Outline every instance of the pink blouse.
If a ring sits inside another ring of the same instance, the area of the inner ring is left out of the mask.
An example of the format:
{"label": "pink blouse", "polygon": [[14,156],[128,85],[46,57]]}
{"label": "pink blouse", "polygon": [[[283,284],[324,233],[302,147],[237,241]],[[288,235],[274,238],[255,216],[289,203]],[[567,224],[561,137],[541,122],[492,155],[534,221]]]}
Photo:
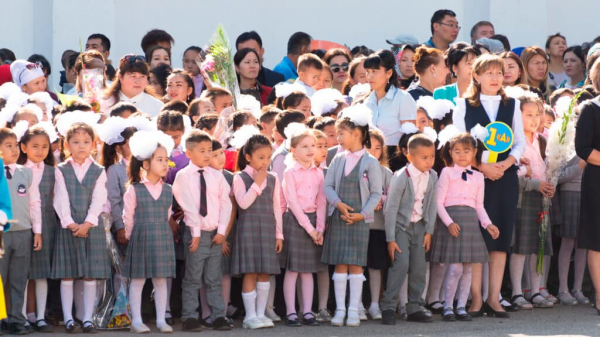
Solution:
{"label": "pink blouse", "polygon": [[322,170],[317,167],[313,164],[308,168],[304,168],[300,163],[296,162],[293,167],[287,169],[284,173],[284,178],[282,183],[284,195],[289,209],[297,219],[301,227],[305,229],[308,234],[315,230],[308,217],[305,213],[317,213],[316,227],[318,232],[323,232],[325,227],[326,199],[323,189],[324,176]]}
{"label": "pink blouse", "polygon": [[[535,133],[533,137],[533,141],[530,141],[528,137],[526,137],[526,147],[524,152],[522,156],[530,161],[530,165],[532,172],[531,178],[537,180],[546,181],[546,166],[544,161],[541,156],[540,150],[539,139],[539,134]],[[523,166],[519,172],[519,175],[525,175],[526,171],[522,170]]]}
{"label": "pink blouse", "polygon": [[[471,166],[465,168],[455,165],[452,167],[445,167],[442,171],[437,184],[437,203],[438,215],[445,225],[448,226],[454,222],[447,212],[445,207],[456,206],[467,206],[475,209],[479,219],[483,228],[486,228],[491,222],[484,207],[484,178],[483,174],[472,169]],[[462,180],[462,173],[468,170],[473,174],[467,174],[467,180]]]}
{"label": "pink blouse", "polygon": [[366,148],[362,148],[364,149],[355,152],[351,152],[347,150],[343,153],[345,153],[345,157],[344,176],[348,176],[352,171],[361,158],[366,152]]}
{"label": "pink blouse", "polygon": [[[61,221],[61,227],[66,228],[71,224],[75,223],[71,215],[70,203],[65,181],[60,169],[56,169],[55,172],[54,207]],[[100,214],[107,199],[106,179],[107,179],[104,169],[98,179],[93,190],[92,198],[85,221],[91,223],[94,227],[98,225],[98,219]],[[82,181],[89,168],[94,161],[90,156],[80,165],[74,162],[72,158],[68,158],[65,162],[71,162],[72,167],[79,182]]]}
{"label": "pink blouse", "polygon": [[[127,240],[131,236],[134,225],[135,214],[135,210],[137,206],[137,200],[134,186],[130,185],[125,193],[123,197],[124,206],[123,211],[123,221]],[[155,184],[144,178],[141,182],[148,190],[151,196],[156,200],[161,196],[163,183],[161,179]],[[171,207],[168,208],[167,217],[171,212]]]}
{"label": "pink blouse", "polygon": [[[263,183],[259,186],[254,182],[247,191],[245,185],[240,175],[235,175],[234,177],[232,189],[236,200],[240,208],[245,209],[249,208],[259,195],[260,196],[267,185],[268,179],[265,179]],[[280,197],[281,190],[279,181],[276,176],[276,182],[274,187],[273,200],[273,206],[276,223],[276,238],[284,240],[282,229],[282,211]],[[254,169],[248,164],[243,171],[252,177],[254,176]]]}

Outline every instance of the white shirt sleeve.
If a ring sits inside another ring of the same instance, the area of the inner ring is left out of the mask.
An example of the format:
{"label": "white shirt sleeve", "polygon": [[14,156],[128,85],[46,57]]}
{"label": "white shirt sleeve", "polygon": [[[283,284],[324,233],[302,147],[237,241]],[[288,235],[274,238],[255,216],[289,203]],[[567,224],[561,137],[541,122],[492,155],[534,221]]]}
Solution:
{"label": "white shirt sleeve", "polygon": [[464,98],[459,98],[457,99],[456,100],[456,106],[454,111],[453,112],[453,124],[459,131],[464,132],[468,132],[471,130],[466,130],[465,120],[466,110],[466,103]]}
{"label": "white shirt sleeve", "polygon": [[522,117],[519,103],[517,100],[515,103],[515,108],[513,116],[513,120],[512,124],[513,130],[513,144],[510,153],[516,160],[516,165],[518,165],[521,158],[526,148],[526,140],[524,132]]}

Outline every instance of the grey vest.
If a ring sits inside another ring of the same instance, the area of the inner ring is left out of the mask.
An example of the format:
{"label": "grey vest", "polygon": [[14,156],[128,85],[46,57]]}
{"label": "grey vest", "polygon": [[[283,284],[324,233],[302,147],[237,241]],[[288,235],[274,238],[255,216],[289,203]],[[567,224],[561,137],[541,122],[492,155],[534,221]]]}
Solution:
{"label": "grey vest", "polygon": [[19,222],[13,223],[9,231],[13,232],[16,231],[30,230],[32,228],[31,223],[29,199],[29,194],[33,179],[33,173],[31,169],[18,165],[11,179],[7,179],[12,207],[13,218]]}

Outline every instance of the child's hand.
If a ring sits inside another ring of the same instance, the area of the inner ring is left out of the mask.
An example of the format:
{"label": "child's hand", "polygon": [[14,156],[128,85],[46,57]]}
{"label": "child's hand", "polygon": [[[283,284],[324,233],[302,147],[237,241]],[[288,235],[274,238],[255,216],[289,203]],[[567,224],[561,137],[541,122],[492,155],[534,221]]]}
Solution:
{"label": "child's hand", "polygon": [[224,240],[225,242],[225,238],[222,234],[218,234],[214,236],[212,240],[212,243],[219,245],[223,244]]}
{"label": "child's hand", "polygon": [[177,241],[177,235],[179,228],[177,221],[172,217],[170,217],[169,220],[169,225],[170,225],[173,236],[174,241]]}
{"label": "child's hand", "polygon": [[316,241],[318,238],[318,232],[315,230],[314,230],[310,232],[309,235],[313,241]]}
{"label": "child's hand", "polygon": [[225,240],[222,244],[222,252],[223,256],[229,256],[231,252],[229,245],[229,243]]}
{"label": "child's hand", "polygon": [[431,244],[431,234],[426,233],[424,237],[423,246],[425,248],[425,252],[428,252],[430,248]]}
{"label": "child's hand", "polygon": [[122,245],[127,244],[128,240],[126,237],[126,234],[125,229],[120,229],[116,231],[117,238],[117,242]]}
{"label": "child's hand", "polygon": [[523,156],[520,160],[520,164],[527,166],[531,165],[530,164],[530,163],[529,159],[528,159],[524,157]]}
{"label": "child's hand", "polygon": [[460,230],[461,230],[459,225],[455,223],[451,223],[447,228],[451,235],[456,238],[457,237],[458,237]]}
{"label": "child's hand", "polygon": [[83,224],[78,225],[76,230],[73,233],[74,236],[78,237],[85,238],[88,236],[88,232],[89,230],[92,226],[92,224],[88,222],[84,222]]}
{"label": "child's hand", "polygon": [[276,239],[276,252],[279,253],[282,251],[283,244],[283,240],[281,239]]}
{"label": "child's hand", "polygon": [[383,205],[383,199],[381,199],[377,206],[376,205],[375,211],[378,211],[382,209]]}
{"label": "child's hand", "polygon": [[192,237],[191,243],[190,243],[189,247],[189,251],[193,253],[194,252],[198,249],[200,241],[200,237]]}
{"label": "child's hand", "polygon": [[554,185],[550,183],[545,181],[541,181],[540,183],[539,190],[544,196],[551,198],[554,194],[555,189]]}
{"label": "child's hand", "polygon": [[365,216],[360,213],[349,213],[347,217],[342,216],[342,219],[346,221],[347,223],[347,225],[351,225],[357,222],[363,221]]}
{"label": "child's hand", "polygon": [[34,234],[34,244],[33,242],[34,251],[40,251],[42,248],[42,234]]}
{"label": "child's hand", "polygon": [[78,224],[74,223],[73,223],[69,225],[68,224],[67,229],[68,229],[72,231],[73,232],[77,230]]}
{"label": "child's hand", "polygon": [[532,171],[531,166],[527,165],[525,166],[526,168],[526,173],[525,177],[527,178],[531,178],[532,174]]}
{"label": "child's hand", "polygon": [[314,243],[317,245],[323,245],[323,233],[319,232],[317,233],[317,237],[315,241],[314,239]]}
{"label": "child's hand", "polygon": [[584,160],[580,159],[579,163],[579,167],[580,169],[584,169],[586,165],[586,162]]}
{"label": "child's hand", "polygon": [[349,212],[350,211],[354,211],[354,209],[344,203],[340,201],[336,206],[337,210],[338,209],[342,216],[348,216]]}
{"label": "child's hand", "polygon": [[254,172],[254,182],[260,187],[265,180],[267,176],[267,168],[266,166]]}
{"label": "child's hand", "polygon": [[391,242],[389,242],[387,243],[388,249],[388,253],[390,257],[392,262],[394,262],[395,252],[402,253],[402,252],[399,247],[395,241]]}
{"label": "child's hand", "polygon": [[500,233],[498,229],[495,225],[491,224],[489,224],[486,228],[486,229],[490,235],[491,235],[494,240],[498,238]]}

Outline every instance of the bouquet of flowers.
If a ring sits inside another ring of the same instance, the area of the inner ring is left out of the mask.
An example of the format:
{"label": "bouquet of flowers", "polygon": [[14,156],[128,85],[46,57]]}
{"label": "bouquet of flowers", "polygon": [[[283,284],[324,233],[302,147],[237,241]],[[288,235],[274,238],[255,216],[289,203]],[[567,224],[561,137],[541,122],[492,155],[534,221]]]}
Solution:
{"label": "bouquet of flowers", "polygon": [[[550,182],[556,187],[559,177],[563,174],[568,162],[576,155],[574,143],[575,135],[575,122],[573,119],[573,112],[577,104],[577,101],[581,93],[579,93],[571,100],[564,98],[559,99],[556,106],[557,118],[550,128],[546,150],[546,175]],[[548,216],[551,203],[550,198],[544,196],[543,201],[543,210],[539,215],[539,242],[537,266],[537,273],[542,274],[544,270],[544,260],[545,246],[549,220]]]}
{"label": "bouquet of flowers", "polygon": [[234,66],[232,53],[229,43],[229,39],[223,25],[219,24],[216,31],[210,40],[207,49],[205,58],[199,54],[199,67],[206,82],[211,86],[226,88],[233,94],[233,106],[237,108],[237,103],[240,97],[240,91]]}

